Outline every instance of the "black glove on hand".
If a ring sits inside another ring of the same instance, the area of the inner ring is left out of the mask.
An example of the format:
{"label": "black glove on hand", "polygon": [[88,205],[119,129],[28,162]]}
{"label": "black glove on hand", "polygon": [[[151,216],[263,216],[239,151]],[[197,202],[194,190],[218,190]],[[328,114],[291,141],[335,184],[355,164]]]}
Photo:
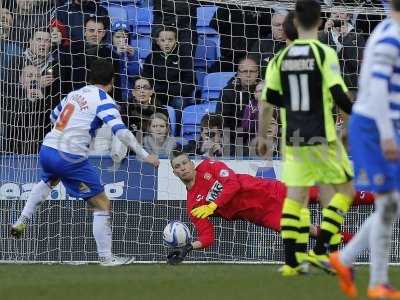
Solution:
{"label": "black glove on hand", "polygon": [[189,252],[193,250],[193,247],[191,243],[188,243],[188,244],[182,247],[173,249],[167,256],[167,263],[172,265],[176,265],[182,262],[185,258]]}

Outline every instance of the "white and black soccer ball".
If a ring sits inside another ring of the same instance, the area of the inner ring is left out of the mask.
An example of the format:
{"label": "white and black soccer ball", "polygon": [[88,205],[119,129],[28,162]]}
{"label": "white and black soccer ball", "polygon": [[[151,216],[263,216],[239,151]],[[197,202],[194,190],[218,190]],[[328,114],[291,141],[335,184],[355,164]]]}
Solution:
{"label": "white and black soccer ball", "polygon": [[179,221],[172,221],[168,223],[164,229],[163,234],[163,240],[165,244],[169,246],[174,248],[178,247],[182,247],[189,243],[191,240],[191,234],[189,228],[183,223]]}

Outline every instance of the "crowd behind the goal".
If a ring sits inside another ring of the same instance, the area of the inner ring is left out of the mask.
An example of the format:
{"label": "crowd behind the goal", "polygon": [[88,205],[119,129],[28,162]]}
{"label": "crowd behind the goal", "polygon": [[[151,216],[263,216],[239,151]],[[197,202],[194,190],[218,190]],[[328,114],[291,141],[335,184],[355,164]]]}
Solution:
{"label": "crowd behind the goal", "polygon": [[[37,154],[44,136],[51,129],[50,112],[68,92],[85,86],[91,62],[98,58],[111,59],[114,65],[116,76],[112,95],[118,104],[124,121],[149,152],[166,157],[173,148],[183,149],[186,153],[241,157],[256,155],[255,146],[258,123],[258,105],[264,84],[265,70],[269,59],[286,45],[282,27],[287,10],[282,5],[261,8],[220,5],[215,10],[207,26],[212,34],[208,47],[218,46],[217,56],[200,64],[197,49],[200,40],[207,40],[207,32],[199,31],[198,12],[206,6],[215,4],[190,0],[183,1],[163,0],[101,1],[81,0],[17,0],[13,1],[1,0],[0,17],[1,143],[2,154]],[[357,92],[357,80],[364,47],[369,34],[384,15],[355,15],[347,12],[344,6],[338,6],[328,13],[320,32],[320,40],[337,50],[346,83],[353,92]],[[114,158],[119,161],[126,155],[126,151],[112,149],[116,143],[111,143],[111,129],[104,127],[92,146],[92,154],[115,154]],[[137,8],[153,14],[152,23],[140,31],[137,20],[119,18],[118,13]],[[236,72],[226,78],[216,96],[205,93],[208,81],[203,78],[217,72]],[[276,125],[271,134],[277,139],[274,154],[278,156],[279,121],[276,116]],[[150,41],[151,49],[146,52],[138,41]],[[382,1],[374,1],[374,7],[380,7]],[[189,122],[184,116],[191,112]],[[338,116],[338,131],[342,119]],[[365,1],[364,6],[371,5],[371,1]],[[219,43],[213,44],[217,35]]]}

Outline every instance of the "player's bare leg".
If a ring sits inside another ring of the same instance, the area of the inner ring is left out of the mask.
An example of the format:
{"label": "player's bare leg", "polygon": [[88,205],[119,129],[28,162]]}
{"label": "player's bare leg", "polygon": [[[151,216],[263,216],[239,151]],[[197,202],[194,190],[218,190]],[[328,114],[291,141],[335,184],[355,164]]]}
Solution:
{"label": "player's bare leg", "polygon": [[29,221],[39,205],[47,198],[51,190],[59,183],[59,179],[55,179],[48,182],[41,181],[35,185],[31,191],[20,216],[16,222],[11,226],[10,233],[13,237],[17,238],[21,238],[22,235],[26,229]]}
{"label": "player's bare leg", "polygon": [[116,266],[129,264],[133,262],[134,258],[119,257],[112,255],[111,249],[112,247],[112,236],[110,220],[110,202],[105,193],[103,192],[91,198],[90,198],[89,202],[94,209],[93,216],[93,235],[96,241],[98,255],[99,257],[100,265],[105,266]]}

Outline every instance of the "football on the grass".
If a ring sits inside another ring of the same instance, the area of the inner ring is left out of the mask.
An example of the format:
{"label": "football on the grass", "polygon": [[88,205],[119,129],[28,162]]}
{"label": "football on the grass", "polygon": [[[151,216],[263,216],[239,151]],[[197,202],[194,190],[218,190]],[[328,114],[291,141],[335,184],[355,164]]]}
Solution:
{"label": "football on the grass", "polygon": [[178,221],[172,221],[168,223],[164,229],[163,234],[163,239],[165,243],[166,244],[171,247],[182,247],[184,246],[191,241],[191,236],[189,228],[183,223]]}

